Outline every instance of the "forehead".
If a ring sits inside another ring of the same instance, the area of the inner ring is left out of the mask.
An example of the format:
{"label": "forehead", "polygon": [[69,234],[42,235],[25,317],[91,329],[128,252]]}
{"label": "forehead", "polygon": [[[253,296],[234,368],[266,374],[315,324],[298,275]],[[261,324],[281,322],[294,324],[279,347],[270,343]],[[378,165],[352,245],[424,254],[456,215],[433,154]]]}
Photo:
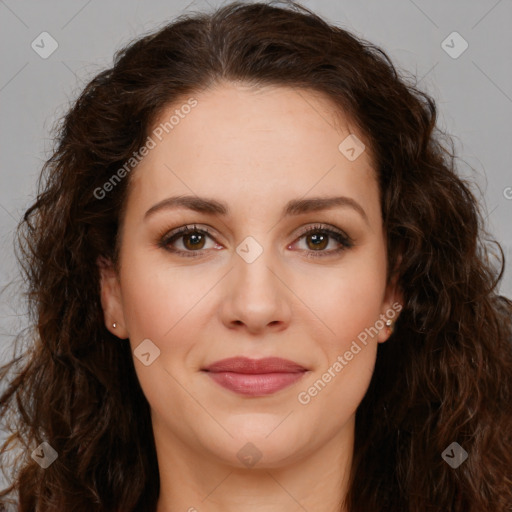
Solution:
{"label": "forehead", "polygon": [[[184,97],[161,109],[148,133],[155,143],[132,175],[131,193],[139,203],[153,203],[175,193],[182,193],[222,197],[231,202],[263,201],[266,206],[280,206],[289,199],[309,195],[331,194],[334,189],[361,202],[373,201],[378,196],[372,158],[368,143],[328,98],[314,91],[284,87],[252,87],[237,83],[225,83],[199,93]],[[344,151],[356,140],[364,144],[365,148],[354,161],[349,159]]]}

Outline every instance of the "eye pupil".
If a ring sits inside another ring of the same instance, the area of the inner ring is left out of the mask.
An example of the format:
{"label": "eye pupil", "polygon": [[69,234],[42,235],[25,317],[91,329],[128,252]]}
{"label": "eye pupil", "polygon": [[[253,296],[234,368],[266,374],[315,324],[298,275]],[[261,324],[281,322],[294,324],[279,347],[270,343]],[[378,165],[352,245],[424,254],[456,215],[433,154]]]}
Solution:
{"label": "eye pupil", "polygon": [[[203,247],[204,243],[204,235],[197,233],[193,233],[185,235],[183,237],[184,244],[187,249],[200,249]],[[197,244],[201,244],[202,241],[202,245],[199,247],[197,247]],[[187,242],[191,241],[191,244]]]}
{"label": "eye pupil", "polygon": [[312,234],[307,237],[310,240],[314,240],[313,242],[313,246],[312,246],[315,250],[319,249],[323,249],[327,246],[328,236],[321,234],[315,233],[317,234]]}
{"label": "eye pupil", "polygon": [[[328,256],[334,256],[353,246],[352,240],[340,232],[328,229],[319,225],[311,228],[303,233],[299,238],[304,244],[304,239],[308,248],[305,252],[307,257]],[[159,246],[169,251],[177,254],[181,256],[203,256],[206,238],[212,238],[207,229],[200,229],[195,226],[184,226],[184,227],[171,233],[160,240]],[[341,248],[329,251],[325,250],[331,240],[336,241]],[[183,249],[177,248],[173,245],[179,241],[183,245]]]}

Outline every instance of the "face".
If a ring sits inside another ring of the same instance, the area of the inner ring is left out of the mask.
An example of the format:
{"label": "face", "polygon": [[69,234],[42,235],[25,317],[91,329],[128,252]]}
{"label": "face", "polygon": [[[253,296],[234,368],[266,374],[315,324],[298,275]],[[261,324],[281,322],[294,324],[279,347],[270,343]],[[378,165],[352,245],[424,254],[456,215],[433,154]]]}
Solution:
{"label": "face", "polygon": [[[383,322],[396,315],[397,290],[386,284],[386,246],[380,211],[378,186],[365,138],[350,127],[349,122],[335,123],[332,103],[316,93],[280,87],[252,88],[238,84],[222,84],[194,96],[193,108],[186,108],[188,97],[162,111],[150,134],[154,143],[133,173],[122,228],[119,275],[105,267],[102,271],[102,300],[107,328],[131,345],[137,376],[150,405],[157,447],[179,448],[193,455],[243,468],[247,455],[258,457],[260,467],[274,467],[295,461],[333,443],[352,443],[355,412],[368,387],[374,367],[377,346],[391,334]],[[296,366],[251,365],[246,360],[215,370],[211,364],[234,356],[252,359],[283,358]],[[351,132],[367,146],[355,160],[349,139],[338,148]],[[180,203],[169,199],[178,196],[190,198]]]}

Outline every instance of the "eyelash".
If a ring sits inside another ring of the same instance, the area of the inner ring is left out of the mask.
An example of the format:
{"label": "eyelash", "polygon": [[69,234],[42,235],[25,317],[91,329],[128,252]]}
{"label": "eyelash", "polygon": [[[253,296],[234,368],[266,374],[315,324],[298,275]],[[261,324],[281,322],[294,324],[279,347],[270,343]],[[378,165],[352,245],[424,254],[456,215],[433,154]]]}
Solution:
{"label": "eyelash", "polygon": [[[341,231],[334,230],[323,225],[318,224],[309,227],[300,234],[297,240],[312,233],[317,233],[326,234],[338,242],[341,246],[340,248],[328,251],[318,251],[306,250],[306,257],[315,258],[332,256],[346,250],[351,248],[354,244],[352,239]],[[160,238],[158,246],[168,251],[184,257],[200,257],[206,249],[194,251],[184,251],[171,248],[170,244],[187,234],[196,233],[204,234],[213,239],[208,229],[204,228],[198,229],[195,224],[191,227],[185,225],[171,232]]]}

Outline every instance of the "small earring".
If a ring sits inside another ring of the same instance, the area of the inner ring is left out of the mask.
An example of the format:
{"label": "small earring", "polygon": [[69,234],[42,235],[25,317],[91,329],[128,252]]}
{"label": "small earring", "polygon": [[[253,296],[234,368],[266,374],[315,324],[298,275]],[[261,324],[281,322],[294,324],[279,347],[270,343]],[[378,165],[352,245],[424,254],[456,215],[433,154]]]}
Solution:
{"label": "small earring", "polygon": [[392,333],[393,331],[393,321],[389,319],[385,322],[385,323],[388,328],[389,328]]}
{"label": "small earring", "polygon": [[112,325],[113,328],[115,329],[117,326],[118,325],[114,322]]}

